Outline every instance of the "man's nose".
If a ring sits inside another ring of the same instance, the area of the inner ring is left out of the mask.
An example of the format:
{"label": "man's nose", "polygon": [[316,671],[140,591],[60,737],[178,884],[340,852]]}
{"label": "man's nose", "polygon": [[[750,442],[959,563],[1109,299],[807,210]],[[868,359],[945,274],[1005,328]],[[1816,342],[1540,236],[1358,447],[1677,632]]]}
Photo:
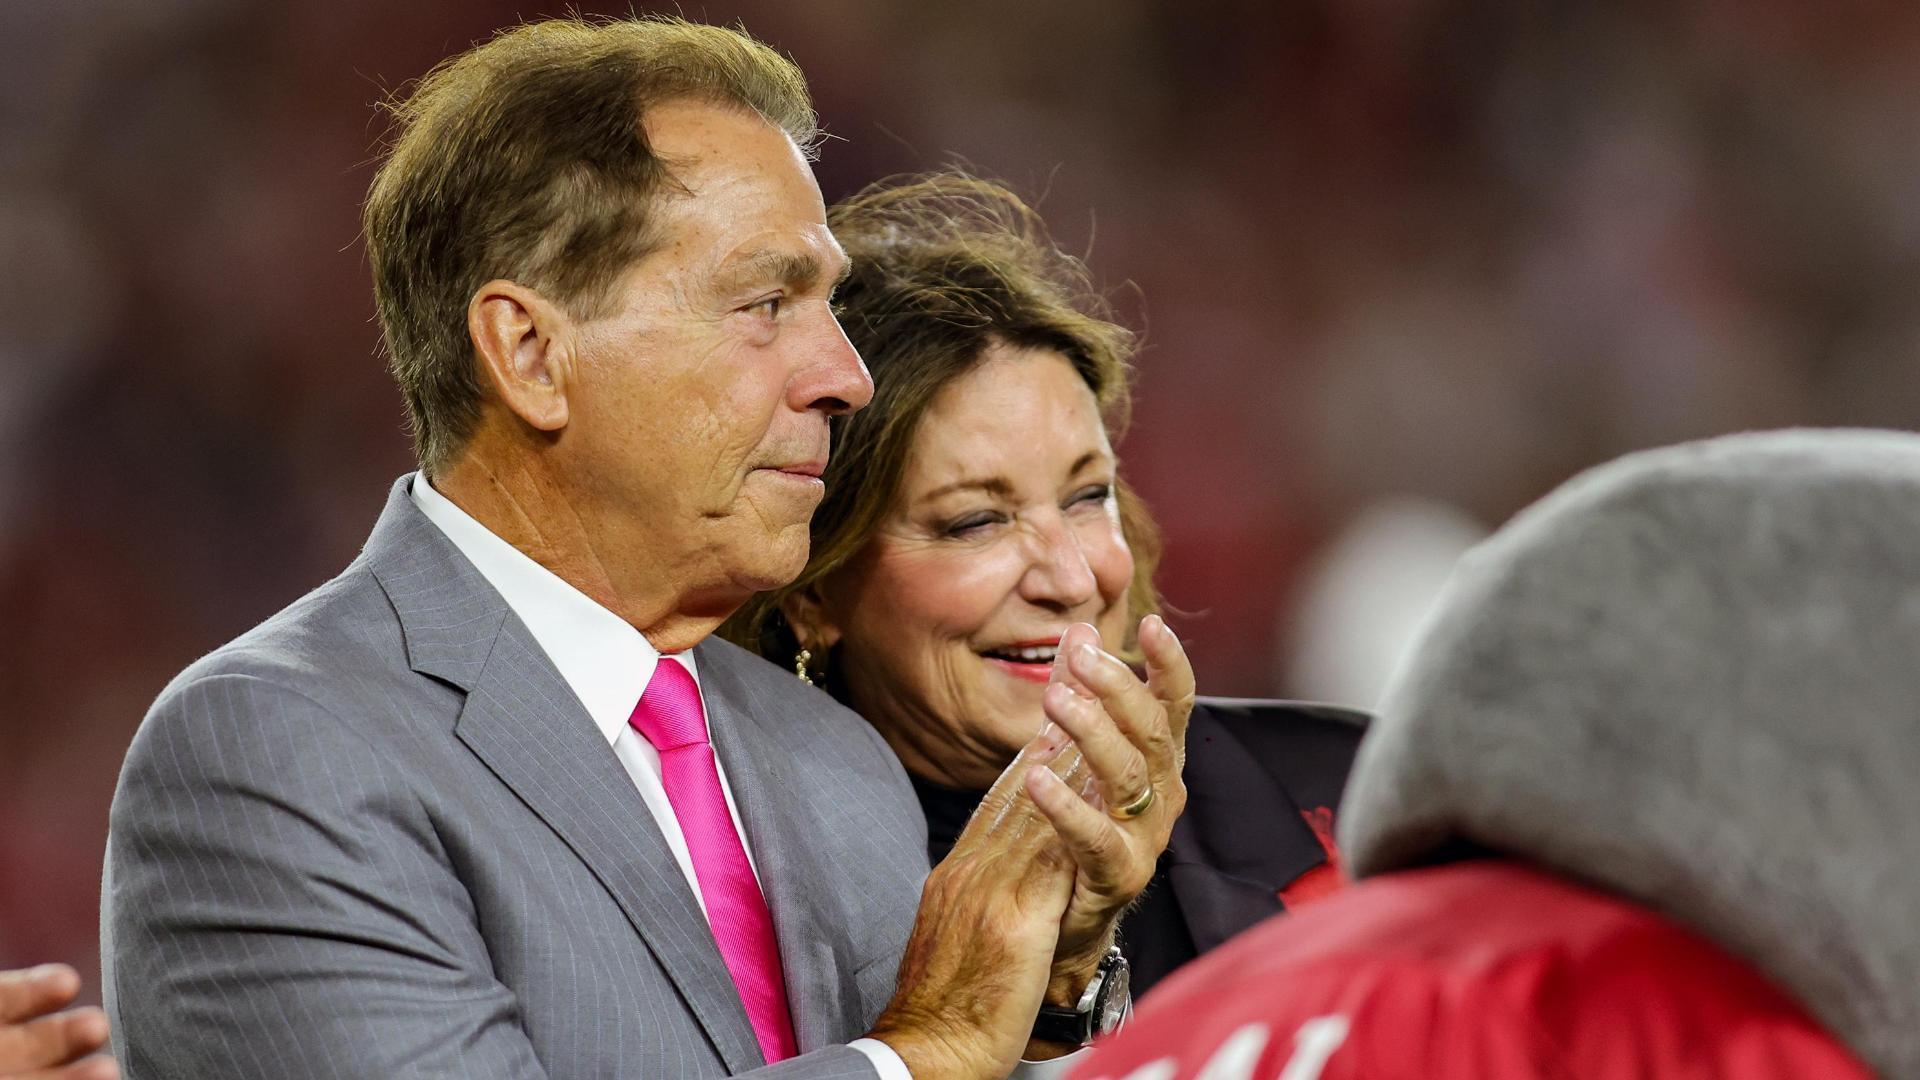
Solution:
{"label": "man's nose", "polygon": [[831,415],[850,413],[867,405],[873,397],[874,385],[866,366],[835,318],[828,312],[814,342],[809,344],[805,376],[796,383],[796,406],[804,410],[819,410]]}
{"label": "man's nose", "polygon": [[1021,594],[1030,602],[1064,611],[1080,608],[1096,595],[1097,582],[1077,535],[1064,519],[1056,515],[1036,527],[1031,538],[1031,562],[1021,582]]}

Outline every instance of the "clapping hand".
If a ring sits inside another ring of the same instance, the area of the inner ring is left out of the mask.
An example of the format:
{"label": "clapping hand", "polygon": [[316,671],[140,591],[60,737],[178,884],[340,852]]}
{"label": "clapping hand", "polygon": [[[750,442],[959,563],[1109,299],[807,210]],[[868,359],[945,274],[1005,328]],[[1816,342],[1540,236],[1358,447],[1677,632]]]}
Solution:
{"label": "clapping hand", "polygon": [[1032,769],[1025,775],[1024,790],[1055,831],[1076,865],[1075,886],[1062,922],[1048,998],[1053,1004],[1073,1004],[1106,950],[1119,917],[1149,883],[1187,797],[1182,775],[1186,726],[1194,703],[1195,678],[1180,642],[1159,616],[1151,614],[1140,623],[1139,638],[1148,673],[1144,683],[1125,663],[1100,648],[1099,634],[1091,625],[1075,625],[1063,637],[1045,702],[1046,716],[1073,741],[1048,769]]}
{"label": "clapping hand", "polygon": [[1110,945],[1119,916],[1147,884],[1187,797],[1181,777],[1186,726],[1195,695],[1192,670],[1176,637],[1156,615],[1147,617],[1139,630],[1149,677],[1143,682],[1122,662],[1099,648],[1099,634],[1089,625],[1076,625],[1065,634],[1044,709],[1051,722],[1020,753],[991,788],[947,857],[930,873],[901,966],[897,993],[870,1032],[896,1049],[917,1080],[1005,1076],[1021,1056],[1051,1056],[1069,1048],[1029,1043],[1028,1035],[1040,1004],[1074,1005]]}
{"label": "clapping hand", "polygon": [[1074,890],[1076,865],[1046,820],[1036,813],[1022,792],[1029,772],[1044,772],[1068,742],[1057,730],[1028,744],[994,784],[951,851],[928,875],[916,921],[902,957],[897,992],[869,1034],[888,1043],[901,1057],[915,1080],[969,1080],[1006,1076],[1019,1060],[1050,979],[1064,916]]}
{"label": "clapping hand", "polygon": [[28,970],[0,972],[0,1080],[115,1080],[121,1075],[113,1059],[103,1056],[87,1057],[105,1044],[109,1032],[106,1017],[98,1008],[61,1009],[72,1001],[80,989],[80,979],[72,968],[62,965],[46,965]]}

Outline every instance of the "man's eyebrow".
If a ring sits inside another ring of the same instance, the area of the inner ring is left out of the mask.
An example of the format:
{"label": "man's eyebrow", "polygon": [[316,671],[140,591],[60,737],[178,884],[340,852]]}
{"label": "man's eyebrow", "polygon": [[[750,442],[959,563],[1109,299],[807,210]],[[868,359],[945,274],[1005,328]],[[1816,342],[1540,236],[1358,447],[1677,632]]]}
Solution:
{"label": "man's eyebrow", "polygon": [[724,289],[729,290],[755,282],[771,280],[791,288],[809,285],[820,280],[825,271],[819,256],[811,252],[778,251],[764,249],[731,260],[722,267],[718,275]]}

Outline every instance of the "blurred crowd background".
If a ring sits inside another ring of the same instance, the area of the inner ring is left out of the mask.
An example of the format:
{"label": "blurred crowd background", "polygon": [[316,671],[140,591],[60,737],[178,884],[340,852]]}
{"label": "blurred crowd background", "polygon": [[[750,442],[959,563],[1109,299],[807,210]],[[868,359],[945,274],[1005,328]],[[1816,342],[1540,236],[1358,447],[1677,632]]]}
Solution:
{"label": "blurred crowd background", "polygon": [[[1125,467],[1166,526],[1165,587],[1208,693],[1330,696],[1364,704],[1458,550],[1575,470],[1634,448],[1743,428],[1804,423],[1920,426],[1920,6],[1898,0],[1401,0],[996,0],[949,5],[884,0],[683,4],[687,17],[742,24],[799,60],[830,133],[818,174],[830,201],[880,176],[963,161],[1028,193],[1147,339]],[[0,69],[0,825],[0,967],[58,958],[95,973],[98,878],[108,802],[123,751],[147,704],[177,669],[330,576],[352,558],[408,455],[400,403],[380,364],[356,212],[382,132],[373,103],[495,28],[551,11],[530,0],[94,0],[7,5],[12,44]]]}

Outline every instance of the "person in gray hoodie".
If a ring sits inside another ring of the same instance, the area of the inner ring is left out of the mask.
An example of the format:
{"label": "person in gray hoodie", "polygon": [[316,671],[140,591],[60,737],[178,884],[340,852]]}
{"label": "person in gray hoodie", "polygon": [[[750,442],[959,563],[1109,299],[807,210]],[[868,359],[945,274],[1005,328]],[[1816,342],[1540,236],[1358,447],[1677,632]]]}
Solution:
{"label": "person in gray hoodie", "polygon": [[1135,1023],[1075,1072],[1076,1077],[1496,1078],[1795,1077],[1920,1076],[1920,585],[1920,436],[1875,431],[1793,431],[1733,436],[1633,455],[1582,475],[1522,514],[1463,561],[1364,739],[1345,801],[1339,840],[1359,883],[1195,963],[1144,1002]]}

